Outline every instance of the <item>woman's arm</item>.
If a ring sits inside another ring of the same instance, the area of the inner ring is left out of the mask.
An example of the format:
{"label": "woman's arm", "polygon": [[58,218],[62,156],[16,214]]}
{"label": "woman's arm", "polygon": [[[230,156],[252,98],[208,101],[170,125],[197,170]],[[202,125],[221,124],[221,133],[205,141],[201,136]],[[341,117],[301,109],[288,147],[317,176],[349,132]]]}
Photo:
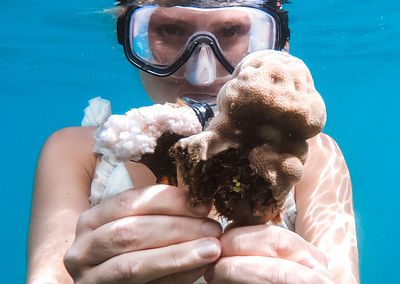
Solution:
{"label": "woman's arm", "polygon": [[93,135],[93,128],[67,128],[54,133],[46,142],[41,152],[36,171],[28,244],[28,264],[27,283],[74,283],[63,265],[63,257],[66,251],[71,245],[75,237],[76,225],[79,215],[90,206],[88,200],[91,181],[96,162],[96,158],[91,149],[94,142]]}
{"label": "woman's arm", "polygon": [[342,155],[333,139],[325,135],[321,134],[309,141],[310,151],[302,180],[296,186],[296,204],[297,208],[296,229],[297,234],[279,227],[262,225],[233,228],[224,233],[220,240],[222,249],[221,257],[213,267],[208,270],[205,276],[208,283],[303,283],[346,284],[359,283],[357,246],[352,201],[351,185],[348,170]]}
{"label": "woman's arm", "polygon": [[[37,169],[29,238],[27,283],[74,283],[119,283],[123,282],[148,283],[192,283],[204,273],[210,263],[214,262],[220,255],[220,247],[218,239],[222,232],[221,226],[215,221],[207,218],[210,208],[203,205],[192,207],[188,203],[186,190],[164,185],[155,185],[127,190],[103,201],[90,209],[88,200],[91,182],[96,162],[96,157],[91,150],[93,142],[93,129],[83,128],[72,128],[59,131],[50,137],[42,150]],[[139,184],[143,184],[142,171],[137,172]]]}
{"label": "woman's arm", "polygon": [[343,156],[335,141],[330,137],[324,134],[320,134],[308,141],[310,147],[303,178],[296,186],[295,196],[297,209],[296,232],[306,240],[314,245],[324,252],[328,261],[328,267],[331,279],[336,283],[359,283],[358,252],[353,208],[352,187],[349,172]]}

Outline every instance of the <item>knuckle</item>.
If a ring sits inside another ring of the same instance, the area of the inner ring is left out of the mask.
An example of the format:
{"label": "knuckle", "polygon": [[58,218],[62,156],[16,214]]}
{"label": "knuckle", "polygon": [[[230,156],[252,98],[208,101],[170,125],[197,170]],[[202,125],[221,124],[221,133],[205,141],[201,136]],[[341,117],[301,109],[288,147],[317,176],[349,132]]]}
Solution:
{"label": "knuckle", "polygon": [[295,273],[293,273],[285,267],[283,267],[280,265],[276,265],[275,264],[274,269],[272,269],[271,279],[270,279],[272,283],[299,283],[303,282],[298,280],[300,279],[296,279],[296,277]]}
{"label": "knuckle", "polygon": [[64,256],[63,261],[66,268],[73,278],[77,278],[80,273],[80,271],[79,267],[81,267],[82,260],[81,255],[77,250],[72,247],[68,249]]}
{"label": "knuckle", "polygon": [[228,227],[228,231],[226,228],[224,231],[224,232],[221,237],[220,240],[224,247],[232,244],[235,246],[239,246],[242,242],[241,237],[238,237],[238,231],[241,229],[237,227]]}
{"label": "knuckle", "polygon": [[[178,218],[171,218],[167,221],[168,220],[165,220],[165,224],[170,232],[175,232],[176,235],[181,235],[188,234],[189,232],[193,234],[196,234],[196,229],[200,230],[199,227],[201,228],[202,221],[192,218],[180,217],[176,217]],[[198,236],[201,237],[200,233],[198,233]]]}
{"label": "knuckle", "polygon": [[90,215],[88,210],[83,212],[82,212],[78,219],[77,224],[77,232],[86,231],[84,230],[90,229],[90,219],[89,215]]}
{"label": "knuckle", "polygon": [[183,262],[181,253],[178,250],[174,250],[170,252],[168,258],[168,263],[170,264],[169,266],[179,270],[183,267],[184,263]]}
{"label": "knuckle", "polygon": [[325,269],[328,269],[328,261],[325,253],[318,249],[316,250],[317,252],[317,256],[316,256],[318,261],[320,262]]}
{"label": "knuckle", "polygon": [[240,264],[234,261],[229,261],[225,260],[227,261],[221,261],[218,263],[219,267],[218,267],[219,269],[224,271],[225,277],[227,279],[232,280],[236,278],[236,275],[237,271],[241,270]]}
{"label": "knuckle", "polygon": [[273,230],[272,236],[270,239],[270,246],[275,257],[276,256],[282,256],[287,255],[290,250],[290,241],[285,233],[282,233],[285,231],[278,229],[274,229],[276,230]]}
{"label": "knuckle", "polygon": [[78,259],[77,255],[73,252],[73,249],[68,249],[64,256],[63,260],[65,265],[67,268],[67,269],[74,266]]}
{"label": "knuckle", "polygon": [[112,246],[124,250],[128,249],[135,250],[139,249],[140,242],[140,238],[144,235],[143,230],[137,223],[137,217],[130,217],[118,221],[112,226],[111,231],[111,242]]}
{"label": "knuckle", "polygon": [[115,266],[113,270],[117,277],[115,278],[121,281],[132,281],[133,279],[133,283],[143,283],[140,278],[140,272],[141,270],[139,262],[126,261],[124,262],[118,262]]}
{"label": "knuckle", "polygon": [[128,190],[121,193],[116,196],[116,201],[120,209],[127,214],[132,213],[134,209],[135,200],[137,199],[137,194],[136,190]]}

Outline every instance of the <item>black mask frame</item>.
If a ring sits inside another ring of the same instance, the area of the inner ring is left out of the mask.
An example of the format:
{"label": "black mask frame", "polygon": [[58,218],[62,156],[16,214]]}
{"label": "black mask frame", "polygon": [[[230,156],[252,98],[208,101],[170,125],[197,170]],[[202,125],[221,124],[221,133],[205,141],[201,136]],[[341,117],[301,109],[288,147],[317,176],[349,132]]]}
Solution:
{"label": "black mask frame", "polygon": [[[219,46],[218,42],[214,36],[210,33],[203,32],[194,34],[189,40],[189,43],[181,54],[174,63],[168,66],[165,66],[149,63],[134,55],[130,46],[129,37],[129,29],[131,17],[135,10],[143,6],[138,5],[129,5],[124,13],[119,16],[117,22],[117,33],[118,41],[124,48],[125,55],[129,62],[141,70],[154,75],[161,77],[169,76],[178,70],[190,57],[198,45],[203,44],[209,45],[216,57],[229,73],[233,73],[235,66],[231,65],[223,55]],[[274,49],[278,50],[282,50],[290,38],[290,31],[288,25],[288,12],[281,8],[265,3],[261,5],[244,5],[240,7],[250,7],[259,9],[265,11],[273,17],[276,23],[276,41]]]}

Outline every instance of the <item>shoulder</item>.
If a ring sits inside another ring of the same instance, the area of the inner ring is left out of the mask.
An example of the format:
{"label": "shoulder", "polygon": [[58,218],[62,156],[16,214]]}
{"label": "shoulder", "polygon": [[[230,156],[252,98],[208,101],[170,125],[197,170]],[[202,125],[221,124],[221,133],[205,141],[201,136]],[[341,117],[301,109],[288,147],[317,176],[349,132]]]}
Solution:
{"label": "shoulder", "polygon": [[317,166],[330,161],[337,160],[344,160],[343,155],[337,143],[333,138],[326,134],[321,133],[307,140],[309,147],[308,155],[307,160],[305,164],[305,170],[311,167]]}
{"label": "shoulder", "polygon": [[39,160],[39,164],[61,164],[66,167],[74,165],[85,169],[90,172],[94,169],[98,155],[92,152],[92,148],[95,142],[93,135],[96,127],[68,127],[54,132],[46,141],[42,149]]}
{"label": "shoulder", "polygon": [[68,127],[59,130],[50,135],[45,144],[45,146],[53,146],[64,147],[70,144],[79,143],[83,145],[89,146],[94,144],[94,139],[93,134],[96,128],[97,127]]}
{"label": "shoulder", "polygon": [[321,151],[327,150],[337,152],[335,151],[340,151],[339,147],[336,141],[330,136],[324,133],[319,133],[319,134],[307,140],[307,141],[309,145],[309,155],[312,155]]}
{"label": "shoulder", "polygon": [[52,151],[63,153],[67,153],[75,155],[82,155],[91,154],[91,150],[93,146],[95,141],[93,135],[95,127],[67,127],[59,130],[53,133],[46,141],[42,150],[43,151]]}
{"label": "shoulder", "polygon": [[[339,183],[343,177],[349,177],[348,168],[342,153],[337,143],[333,138],[326,134],[321,133],[306,141],[309,143],[309,149],[307,159],[304,167],[303,176],[299,183],[296,186],[296,195],[302,193],[310,194],[314,189],[319,188],[323,184],[327,184],[329,180],[331,185]],[[327,186],[326,189],[330,188],[334,189],[330,186]]]}

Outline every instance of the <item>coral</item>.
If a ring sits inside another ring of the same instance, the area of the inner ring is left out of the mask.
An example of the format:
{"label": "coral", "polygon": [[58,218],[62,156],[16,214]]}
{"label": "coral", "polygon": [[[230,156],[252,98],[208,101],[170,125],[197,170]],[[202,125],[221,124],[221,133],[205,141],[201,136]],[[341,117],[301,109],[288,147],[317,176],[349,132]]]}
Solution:
{"label": "coral", "polygon": [[95,132],[96,143],[93,151],[103,154],[105,159],[117,161],[131,161],[143,162],[155,173],[158,182],[179,183],[188,185],[191,204],[205,203],[213,204],[219,213],[239,225],[263,224],[270,220],[274,223],[280,222],[287,196],[294,184],[301,179],[308,150],[307,140],[320,132],[324,126],[326,119],[325,105],[320,95],[315,89],[312,77],[306,65],[299,59],[283,52],[268,50],[253,53],[245,57],[235,70],[232,79],[223,86],[218,95],[218,114],[210,123],[208,128],[202,132],[202,126],[207,120],[199,116],[197,107],[188,108],[181,103],[150,106],[131,110],[124,115],[112,115],[106,123]]}
{"label": "coral", "polygon": [[240,225],[261,224],[270,220],[274,223],[280,222],[286,198],[293,185],[301,179],[308,150],[307,140],[320,132],[324,126],[326,119],[325,105],[320,95],[315,89],[312,77],[303,61],[284,52],[269,50],[249,54],[236,68],[232,79],[223,86],[218,95],[218,114],[211,122],[206,131],[179,140],[172,152],[177,163],[178,179],[188,185],[192,203],[213,203],[220,214]]}
{"label": "coral", "polygon": [[163,105],[157,104],[151,106],[132,109],[124,115],[111,115],[103,125],[96,130],[94,135],[96,140],[93,151],[102,154],[104,159],[119,162],[132,161],[144,163],[151,169],[156,176],[158,183],[165,183],[176,184],[176,169],[173,159],[168,153],[170,147],[181,138],[201,132],[202,126],[195,112],[185,104],[181,102],[174,103],[176,104],[168,103]]}

